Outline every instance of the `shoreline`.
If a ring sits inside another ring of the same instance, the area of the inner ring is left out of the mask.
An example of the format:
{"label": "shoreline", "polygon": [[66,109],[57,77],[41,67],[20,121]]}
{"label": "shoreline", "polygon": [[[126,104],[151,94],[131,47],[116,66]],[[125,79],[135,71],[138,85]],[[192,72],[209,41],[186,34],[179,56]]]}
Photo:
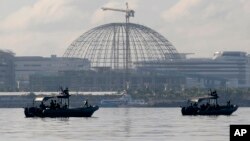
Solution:
{"label": "shoreline", "polygon": [[[103,99],[111,99],[118,98],[121,96],[119,95],[81,95],[77,94],[79,95],[71,95],[70,99],[72,108],[73,107],[78,107],[83,105],[85,100],[88,99],[89,103],[92,105],[97,105],[101,107],[102,108],[121,108],[125,107],[134,108],[159,108],[174,107],[178,107],[185,106],[186,104],[186,100],[180,100],[180,98],[172,99],[169,98],[163,99],[156,98],[149,101],[146,101],[150,104],[143,106],[121,106],[123,107],[101,106],[99,102]],[[33,99],[34,99],[36,95],[29,94],[31,95],[0,95],[0,108],[22,108],[33,104]],[[250,107],[250,100],[239,99],[236,99],[232,100],[234,104],[238,105],[240,107]],[[221,105],[226,103],[225,99],[220,101]]]}

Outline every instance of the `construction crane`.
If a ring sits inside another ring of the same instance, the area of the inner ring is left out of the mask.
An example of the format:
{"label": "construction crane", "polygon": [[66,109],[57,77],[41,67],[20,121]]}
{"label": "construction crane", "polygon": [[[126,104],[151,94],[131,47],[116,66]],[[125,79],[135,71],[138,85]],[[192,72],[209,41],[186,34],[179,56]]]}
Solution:
{"label": "construction crane", "polygon": [[122,9],[110,8],[102,7],[101,9],[105,11],[108,10],[120,12],[122,12],[126,13],[125,17],[126,21],[126,23],[129,23],[129,19],[130,17],[134,17],[134,15],[135,11],[131,9],[128,8],[128,3],[126,3],[126,9]]}
{"label": "construction crane", "polygon": [[[128,3],[126,3],[126,9],[122,9],[110,8],[102,7],[101,9],[104,11],[108,10],[112,11],[123,12],[125,13],[126,24],[125,28],[126,38],[126,47],[124,51],[125,59],[124,63],[125,67],[124,65],[126,71],[125,75],[124,84],[125,89],[128,90],[129,85],[128,78],[128,74],[130,66],[131,60],[130,46],[129,37],[129,19],[130,17],[134,17],[134,15],[135,11],[131,9],[128,8]],[[117,55],[119,55],[118,53]]]}

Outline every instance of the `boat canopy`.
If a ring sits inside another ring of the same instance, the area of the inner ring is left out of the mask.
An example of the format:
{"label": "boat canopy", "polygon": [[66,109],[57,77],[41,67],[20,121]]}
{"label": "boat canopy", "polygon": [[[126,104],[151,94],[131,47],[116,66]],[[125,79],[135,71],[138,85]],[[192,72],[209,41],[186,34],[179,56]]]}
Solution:
{"label": "boat canopy", "polygon": [[46,101],[52,98],[69,98],[70,95],[62,95],[58,96],[46,96],[42,97],[44,96],[37,97],[36,96],[35,101],[39,102]]}
{"label": "boat canopy", "polygon": [[46,96],[44,97],[37,97],[36,96],[35,101],[39,102],[44,101],[46,101],[52,98],[56,98],[51,96]]}
{"label": "boat canopy", "polygon": [[190,99],[189,101],[194,103],[198,103],[204,101],[202,100],[216,99],[219,97],[216,95],[209,95],[211,96],[206,96],[194,98]]}

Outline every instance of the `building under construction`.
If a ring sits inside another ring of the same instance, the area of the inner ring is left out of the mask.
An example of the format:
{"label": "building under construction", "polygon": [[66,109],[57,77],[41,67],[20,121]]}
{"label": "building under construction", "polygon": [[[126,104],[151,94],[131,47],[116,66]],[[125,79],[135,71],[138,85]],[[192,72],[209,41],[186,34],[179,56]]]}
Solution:
{"label": "building under construction", "polygon": [[[131,23],[111,23],[109,24],[101,25],[85,33],[75,40],[68,48],[64,54],[64,57],[85,58],[89,59],[91,62],[91,68],[107,68],[115,70],[126,70],[126,64],[128,69],[136,68],[136,63],[141,62],[145,62],[152,61],[156,63],[165,60],[170,60],[177,59],[180,57],[177,51],[171,43],[165,38],[157,32],[145,26],[137,24]],[[127,38],[129,42],[126,42],[126,27],[129,29]]]}
{"label": "building under construction", "polygon": [[166,60],[180,59],[180,56],[177,51],[171,43],[159,33],[145,26],[132,23],[111,23],[109,24],[102,25],[88,31],[75,40],[64,53],[63,57],[70,58],[83,58],[89,60],[92,68],[88,71],[67,71],[61,72],[56,76],[35,75],[30,78],[31,90],[35,91],[38,90],[50,90],[57,89],[60,85],[65,86],[69,86],[71,89],[79,91],[96,91],[119,90],[127,88],[135,89],[140,88],[146,88],[146,87],[154,89],[159,88],[163,89],[167,82],[169,87],[179,87],[180,85],[186,83],[184,77],[178,74],[174,75],[169,73],[162,74],[152,73],[138,73],[136,70],[138,64],[144,62],[152,62],[159,63]]}
{"label": "building under construction", "polygon": [[125,13],[126,22],[122,23],[111,23],[102,25],[94,28],[86,32],[72,42],[65,52],[63,57],[68,58],[81,58],[90,61],[90,69],[83,71],[63,71],[54,76],[34,75],[30,77],[30,90],[35,91],[57,90],[59,86],[69,86],[72,90],[83,91],[87,90],[94,91],[113,90],[147,88],[156,89],[160,89],[194,87],[210,88],[219,87],[249,87],[250,83],[250,71],[249,56],[243,52],[225,52],[217,53],[215,59],[186,59],[183,54],[179,54],[175,48],[166,38],[156,31],[148,27],[141,25],[129,22],[129,17],[134,17],[135,11],[130,9],[127,4],[127,9],[101,8],[104,10],[116,11]]}

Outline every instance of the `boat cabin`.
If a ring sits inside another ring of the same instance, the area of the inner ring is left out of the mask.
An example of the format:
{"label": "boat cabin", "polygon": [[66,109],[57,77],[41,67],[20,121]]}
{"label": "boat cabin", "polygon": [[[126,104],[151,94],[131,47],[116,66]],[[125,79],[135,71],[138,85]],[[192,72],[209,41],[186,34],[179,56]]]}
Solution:
{"label": "boat cabin", "polygon": [[39,96],[34,99],[33,103],[33,107],[38,107],[42,109],[52,109],[69,108],[70,101],[69,100],[70,95],[68,96]]}

